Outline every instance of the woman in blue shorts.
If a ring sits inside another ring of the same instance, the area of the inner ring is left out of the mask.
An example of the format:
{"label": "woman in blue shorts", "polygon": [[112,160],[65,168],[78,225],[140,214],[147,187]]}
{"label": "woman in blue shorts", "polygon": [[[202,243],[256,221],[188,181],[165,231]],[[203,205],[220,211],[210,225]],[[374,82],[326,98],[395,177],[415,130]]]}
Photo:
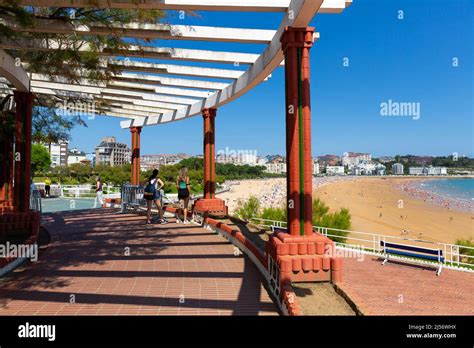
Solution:
{"label": "woman in blue shorts", "polygon": [[160,218],[159,223],[164,224],[168,223],[163,217],[163,212],[161,204],[161,200],[160,191],[164,185],[163,181],[157,177],[159,172],[156,168],[146,183],[144,194],[147,204],[147,224],[151,224],[151,216],[152,212],[151,212],[153,201],[158,209]]}

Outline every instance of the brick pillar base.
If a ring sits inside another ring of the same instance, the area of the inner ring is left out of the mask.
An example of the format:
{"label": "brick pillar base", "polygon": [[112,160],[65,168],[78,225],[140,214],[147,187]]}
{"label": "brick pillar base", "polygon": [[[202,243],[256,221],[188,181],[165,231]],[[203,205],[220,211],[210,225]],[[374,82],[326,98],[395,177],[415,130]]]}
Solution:
{"label": "brick pillar base", "polygon": [[342,281],[342,259],[337,257],[333,257],[334,242],[322,235],[317,233],[301,236],[294,236],[282,231],[275,231],[267,243],[266,248],[267,255],[271,257],[276,263],[280,269],[280,283],[282,287],[289,282],[303,282],[330,281],[334,283]]}
{"label": "brick pillar base", "polygon": [[216,198],[210,198],[208,199],[204,198],[196,201],[193,206],[193,212],[205,215],[218,216],[228,216],[228,208],[225,204],[224,200]]}

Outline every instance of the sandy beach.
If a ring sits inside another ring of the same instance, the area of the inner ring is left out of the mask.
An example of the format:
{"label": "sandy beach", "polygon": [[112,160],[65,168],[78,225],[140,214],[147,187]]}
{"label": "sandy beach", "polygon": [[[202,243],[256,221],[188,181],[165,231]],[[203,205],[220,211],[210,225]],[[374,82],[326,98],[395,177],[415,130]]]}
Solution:
{"label": "sandy beach", "polygon": [[[474,215],[471,210],[456,209],[455,204],[449,204],[435,197],[433,200],[423,192],[412,189],[414,183],[427,178],[375,177],[319,177],[313,179],[314,197],[320,198],[329,206],[331,211],[335,211],[341,208],[348,208],[352,217],[352,230],[447,243],[453,243],[459,239],[474,238]],[[231,191],[217,195],[226,201],[230,212],[233,212],[239,199],[247,199],[252,195],[257,197],[260,201],[262,206],[281,206],[285,200],[286,186],[284,177],[275,179],[246,180],[231,186]]]}
{"label": "sandy beach", "polygon": [[409,181],[420,180],[416,178],[362,177],[353,182],[341,182],[333,185],[329,185],[315,190],[315,196],[321,198],[333,211],[344,207],[348,208],[352,217],[352,230],[370,232],[396,236],[448,243],[453,243],[458,239],[474,238],[474,217],[472,213],[449,209],[445,206],[433,204],[411,194],[403,189]]}

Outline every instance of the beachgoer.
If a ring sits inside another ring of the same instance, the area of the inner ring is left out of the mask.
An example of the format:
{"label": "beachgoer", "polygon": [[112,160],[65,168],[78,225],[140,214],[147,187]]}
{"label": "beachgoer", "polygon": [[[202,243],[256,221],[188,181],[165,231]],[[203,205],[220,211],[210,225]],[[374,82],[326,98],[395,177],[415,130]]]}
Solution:
{"label": "beachgoer", "polygon": [[149,178],[146,183],[144,192],[144,196],[146,200],[147,204],[147,218],[146,223],[151,225],[151,216],[152,212],[151,212],[153,201],[157,207],[159,214],[159,223],[165,224],[169,222],[163,218],[163,212],[161,204],[161,195],[160,190],[163,188],[164,184],[162,180],[158,178],[159,171],[156,169],[154,169],[151,176]]}
{"label": "beachgoer", "polygon": [[178,191],[178,198],[180,204],[177,213],[177,217],[176,222],[181,223],[180,216],[181,210],[183,214],[183,220],[184,224],[188,224],[187,214],[189,202],[190,194],[189,187],[190,187],[189,183],[188,168],[183,166],[180,170],[176,180],[176,187]]}

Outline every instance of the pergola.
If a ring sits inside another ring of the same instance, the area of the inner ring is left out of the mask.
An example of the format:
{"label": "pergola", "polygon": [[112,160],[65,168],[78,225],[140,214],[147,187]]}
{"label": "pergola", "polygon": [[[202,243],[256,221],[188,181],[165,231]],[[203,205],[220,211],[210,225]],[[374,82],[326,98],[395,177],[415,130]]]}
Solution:
{"label": "pergola", "polygon": [[[105,47],[101,52],[103,69],[120,68],[121,73],[115,74],[109,82],[97,85],[83,79],[77,85],[58,75],[53,81],[47,76],[28,71],[28,61],[19,65],[3,50],[60,50],[62,44],[49,40],[35,40],[11,41],[0,38],[0,94],[5,95],[15,92],[17,131],[11,142],[24,158],[20,163],[14,162],[14,197],[6,197],[6,190],[12,186],[12,165],[5,166],[3,178],[9,178],[5,183],[0,183],[0,207],[12,206],[17,212],[28,212],[27,201],[30,181],[31,111],[34,95],[43,97],[47,100],[63,102],[74,96],[93,103],[108,101],[104,109],[88,111],[99,114],[121,118],[121,128],[130,128],[132,139],[132,184],[138,184],[140,176],[140,135],[142,127],[183,120],[201,113],[204,120],[204,198],[195,203],[195,210],[202,213],[226,214],[225,203],[215,197],[215,173],[214,126],[217,109],[239,97],[270,77],[272,72],[281,65],[285,67],[286,95],[286,118],[288,217],[288,236],[280,236],[274,244],[280,255],[294,255],[318,241],[312,230],[312,175],[309,53],[314,41],[320,36],[309,25],[314,16],[321,13],[341,13],[353,0],[94,0],[18,0],[21,6],[51,7],[146,9],[196,11],[258,12],[280,12],[284,14],[277,30],[135,23],[124,25],[112,23],[113,30],[128,38],[222,42],[266,45],[261,54],[195,49],[146,46],[132,46],[122,50],[110,50]],[[68,23],[37,19],[32,27],[22,27],[9,18],[0,17],[0,21],[16,31],[97,35],[110,35],[111,28],[98,24],[74,26]],[[233,69],[204,67],[202,63],[194,66],[186,62],[202,62],[234,65]],[[2,150],[5,158],[11,158],[13,146],[5,141]],[[316,272],[307,279],[318,278]],[[165,64],[152,61],[170,61]]]}

